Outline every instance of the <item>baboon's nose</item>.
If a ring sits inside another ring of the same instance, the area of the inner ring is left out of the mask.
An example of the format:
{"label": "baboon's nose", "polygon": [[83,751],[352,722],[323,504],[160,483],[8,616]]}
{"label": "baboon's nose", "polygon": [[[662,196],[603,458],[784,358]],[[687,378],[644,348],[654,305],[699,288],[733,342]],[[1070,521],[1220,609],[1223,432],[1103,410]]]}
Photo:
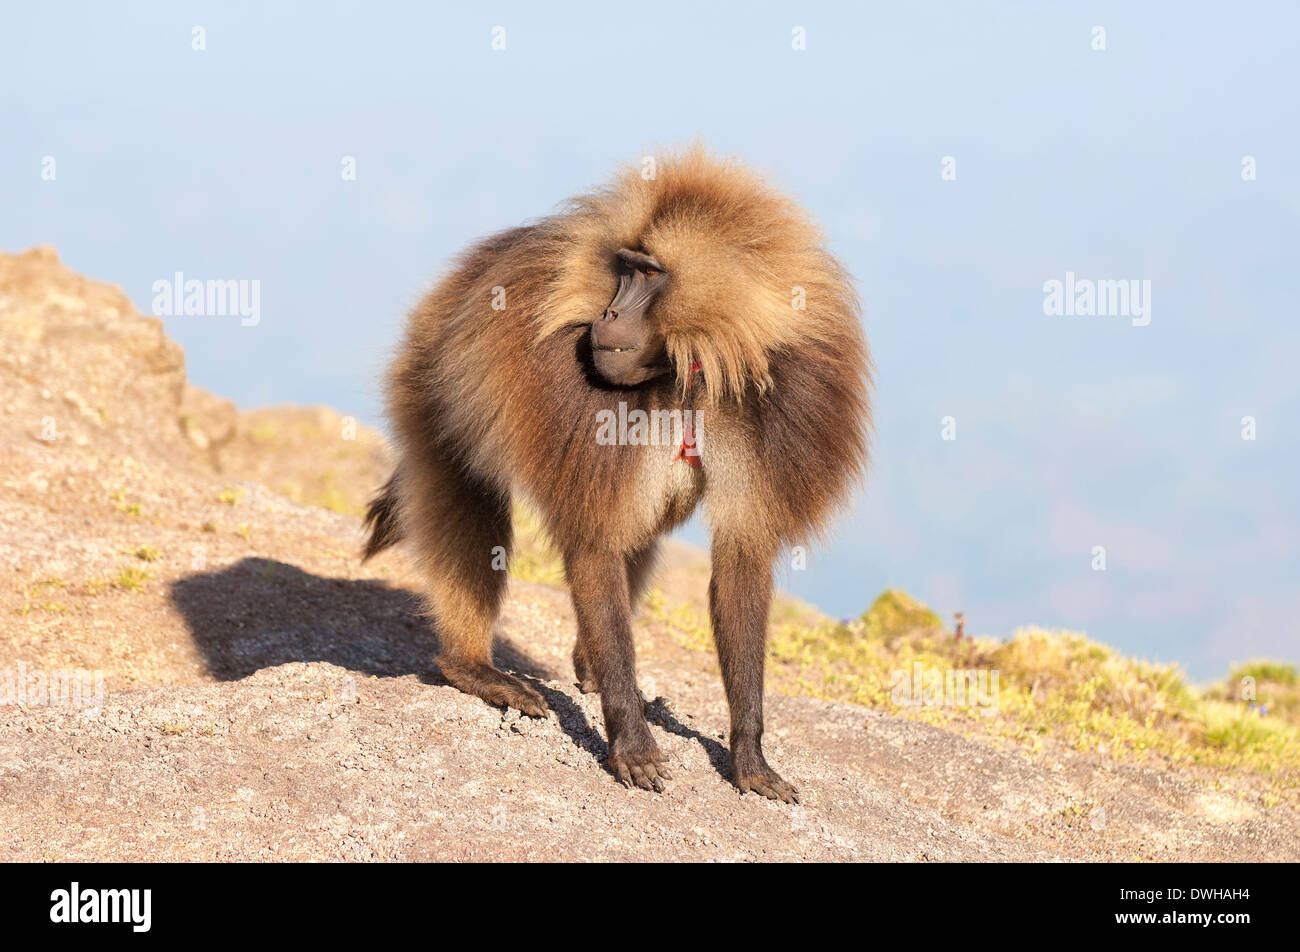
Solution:
{"label": "baboon's nose", "polygon": [[605,320],[609,321],[613,321],[617,320],[618,316],[618,312],[613,309],[607,309],[605,316]]}

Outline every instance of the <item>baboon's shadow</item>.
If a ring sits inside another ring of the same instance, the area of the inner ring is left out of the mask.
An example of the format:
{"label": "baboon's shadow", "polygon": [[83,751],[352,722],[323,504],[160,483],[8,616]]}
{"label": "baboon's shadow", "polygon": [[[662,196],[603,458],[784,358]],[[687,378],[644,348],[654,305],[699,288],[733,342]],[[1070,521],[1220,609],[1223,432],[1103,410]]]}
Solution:
{"label": "baboon's shadow", "polygon": [[[171,583],[170,598],[183,617],[211,675],[220,680],[239,680],[267,667],[294,662],[327,662],[352,671],[386,678],[415,674],[425,684],[447,685],[435,661],[440,646],[434,625],[421,612],[417,593],[379,581],[316,576],[288,564],[248,557],[223,570],[193,575]],[[607,756],[607,744],[571,696],[534,681],[553,711],[562,730],[580,747],[601,760]],[[682,724],[660,699],[647,706],[647,718],[670,732],[698,741],[719,773],[729,777],[729,760],[726,747]],[[499,668],[533,679],[554,680],[558,675],[509,641],[498,637],[493,644],[493,661]]]}
{"label": "baboon's shadow", "polygon": [[[320,577],[287,564],[248,557],[223,570],[193,575],[172,583],[169,597],[183,616],[211,674],[221,680],[238,680],[264,668],[291,662],[327,662],[360,673],[388,677],[415,674],[428,684],[446,684],[434,660],[439,648],[437,634],[429,619],[421,614],[417,594],[381,581]],[[551,677],[547,667],[500,637],[494,643],[494,662],[501,668],[533,677]]]}

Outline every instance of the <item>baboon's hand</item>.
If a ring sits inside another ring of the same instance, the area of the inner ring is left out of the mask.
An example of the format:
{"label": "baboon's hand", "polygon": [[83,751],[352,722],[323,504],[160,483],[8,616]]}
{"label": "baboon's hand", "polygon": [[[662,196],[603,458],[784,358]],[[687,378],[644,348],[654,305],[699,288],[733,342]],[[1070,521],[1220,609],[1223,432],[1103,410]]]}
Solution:
{"label": "baboon's hand", "polygon": [[652,740],[635,744],[621,744],[616,740],[611,745],[608,761],[610,769],[622,784],[661,793],[665,788],[664,781],[672,779],[664,757]]}

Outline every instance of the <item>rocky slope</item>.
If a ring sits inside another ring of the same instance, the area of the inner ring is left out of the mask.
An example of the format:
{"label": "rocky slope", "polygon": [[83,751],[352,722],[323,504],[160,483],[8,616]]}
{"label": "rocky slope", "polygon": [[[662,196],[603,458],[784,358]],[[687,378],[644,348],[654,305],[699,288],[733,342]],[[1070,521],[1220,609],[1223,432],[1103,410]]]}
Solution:
{"label": "rocky slope", "polygon": [[[139,317],[121,291],[72,275],[48,249],[0,258],[0,694],[25,684],[18,703],[0,703],[0,822],[8,831],[0,857],[18,860],[129,859],[719,859],[998,860],[1021,859],[1300,859],[1300,819],[1288,805],[1265,808],[1224,783],[1178,771],[1119,765],[1063,749],[1035,754],[855,707],[796,697],[770,698],[768,756],[804,796],[797,809],[735,792],[726,778],[726,707],[712,657],[644,617],[638,627],[641,673],[656,735],[677,778],[662,795],[620,788],[606,772],[600,706],[576,690],[568,660],[575,627],[566,594],[555,586],[515,581],[498,629],[497,660],[539,684],[556,715],[533,722],[461,694],[442,682],[435,663],[436,635],[418,613],[417,584],[399,553],[359,566],[357,504],[387,468],[382,439],[329,410],[274,410],[248,414],[186,383],[183,356],[156,320]],[[700,554],[681,546],[672,553],[662,585],[670,598],[699,601],[707,580]],[[33,687],[79,671],[102,675],[103,697],[88,689],[79,707],[42,700]]]}

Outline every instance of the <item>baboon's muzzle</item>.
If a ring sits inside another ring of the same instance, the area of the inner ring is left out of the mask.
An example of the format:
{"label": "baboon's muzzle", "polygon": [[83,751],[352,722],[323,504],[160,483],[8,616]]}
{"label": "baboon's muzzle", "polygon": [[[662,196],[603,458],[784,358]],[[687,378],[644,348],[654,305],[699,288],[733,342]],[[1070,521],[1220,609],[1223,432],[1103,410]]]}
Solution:
{"label": "baboon's muzzle", "polygon": [[662,362],[662,342],[658,342],[645,313],[654,295],[644,279],[629,277],[622,280],[618,292],[601,317],[591,325],[591,340],[593,361],[600,376],[610,383],[623,386],[636,385],[655,376],[665,368],[654,365]]}

